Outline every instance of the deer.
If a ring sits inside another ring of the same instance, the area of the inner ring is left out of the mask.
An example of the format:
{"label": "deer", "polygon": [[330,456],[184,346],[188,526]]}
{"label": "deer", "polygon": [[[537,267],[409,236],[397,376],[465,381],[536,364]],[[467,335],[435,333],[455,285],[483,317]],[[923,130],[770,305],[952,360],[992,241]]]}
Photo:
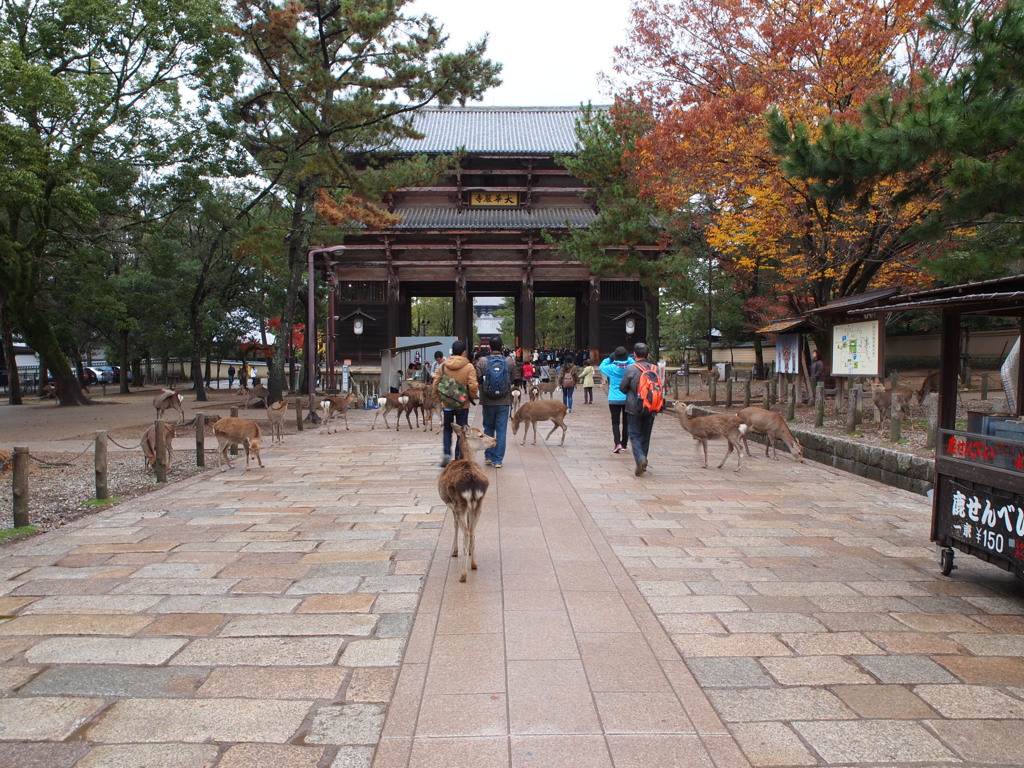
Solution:
{"label": "deer", "polygon": [[909,409],[912,400],[918,393],[910,387],[903,385],[887,388],[879,377],[875,377],[871,383],[872,401],[879,415],[879,428],[881,429],[884,421],[891,416],[893,401],[895,397],[900,410]]}
{"label": "deer", "polygon": [[509,411],[510,419],[520,405],[522,400],[522,387],[516,386],[511,389],[511,407]]}
{"label": "deer", "polygon": [[267,405],[269,394],[268,389],[261,383],[250,389],[248,391],[244,407],[248,409],[254,401],[262,401],[265,408]]}
{"label": "deer", "polygon": [[513,435],[517,434],[520,424],[526,424],[522,443],[524,446],[532,424],[533,430],[533,445],[536,445],[537,435],[537,422],[550,420],[553,424],[552,429],[544,439],[546,441],[559,426],[562,430],[560,445],[564,445],[564,441],[567,429],[564,419],[567,414],[567,406],[560,402],[536,400],[524,403],[516,410],[511,419]]}
{"label": "deer", "polygon": [[735,450],[737,454],[737,472],[741,468],[743,451],[741,441],[748,428],[737,416],[725,414],[717,414],[702,416],[694,416],[694,408],[692,404],[678,403],[666,403],[664,410],[676,414],[683,429],[692,435],[693,439],[700,443],[703,449],[703,468],[708,468],[707,448],[708,441],[714,439],[726,439],[728,446],[727,451],[717,468],[721,469],[730,454]]}
{"label": "deer", "polygon": [[222,467],[222,459],[227,462],[228,468],[234,468],[227,451],[231,445],[241,445],[245,448],[246,460],[246,472],[249,468],[250,454],[254,455],[260,467],[264,467],[261,460],[260,453],[262,442],[262,432],[257,422],[237,417],[220,418],[214,425],[213,430],[218,442],[217,456],[218,460],[218,467]]}
{"label": "deer", "polygon": [[[442,411],[440,400],[437,394],[433,389],[428,387],[424,389],[419,409],[421,413],[425,432],[429,428],[432,433],[434,432],[434,419],[435,415],[440,416]],[[440,424],[440,420],[436,423]]]}
{"label": "deer", "polygon": [[157,413],[157,419],[162,419],[166,410],[171,409],[175,409],[179,411],[180,415],[180,422],[184,422],[185,418],[182,405],[184,397],[174,390],[164,388],[153,398],[153,405]]}
{"label": "deer", "polygon": [[804,462],[802,447],[791,431],[783,417],[778,413],[755,406],[741,408],[736,415],[742,424],[747,425],[747,430],[742,437],[742,442],[747,456],[751,456],[747,436],[752,432],[766,435],[765,455],[768,456],[770,446],[772,453],[772,459],[777,460],[776,440],[781,439],[788,447],[794,458],[800,462]]}
{"label": "deer", "polygon": [[719,369],[714,366],[704,370],[699,370],[698,373],[702,385],[706,387],[709,391],[712,387],[716,385],[720,378]]}
{"label": "deer", "polygon": [[939,391],[940,378],[938,370],[927,374],[922,383],[920,388],[917,392],[918,402],[923,403],[927,394]]}
{"label": "deer", "polygon": [[407,414],[407,424],[408,422],[408,413],[403,410],[410,400],[408,393],[404,392],[400,394],[390,393],[383,395],[378,398],[379,411],[375,415],[371,430],[375,429],[377,417],[383,413],[385,426],[390,429],[387,419],[387,414],[392,411],[398,411],[396,418],[396,431],[400,430],[400,418],[403,412]]}
{"label": "deer", "polygon": [[474,541],[475,529],[489,484],[488,476],[475,460],[476,451],[485,450],[496,446],[496,438],[486,435],[478,428],[453,423],[452,428],[457,438],[462,458],[451,461],[441,472],[438,479],[438,489],[440,497],[452,511],[456,524],[452,558],[459,555],[459,532],[463,533],[463,552],[460,582],[466,582],[469,568],[477,570]]}
{"label": "deer", "polygon": [[323,423],[326,428],[326,433],[330,435],[330,425],[335,415],[340,414],[345,423],[345,428],[349,431],[349,425],[347,419],[347,410],[360,404],[361,399],[356,392],[348,392],[338,396],[325,395],[320,400],[320,410],[322,411]]}
{"label": "deer", "polygon": [[283,444],[284,421],[284,417],[288,409],[288,404],[284,399],[268,406],[266,412],[272,437],[272,446],[275,442]]}
{"label": "deer", "polygon": [[558,386],[558,381],[550,381],[546,382],[537,382],[530,386],[530,400],[535,401],[539,400],[543,394],[548,394],[549,398],[553,401],[553,395]]}
{"label": "deer", "polygon": [[[144,454],[144,471],[156,466],[156,433],[157,423],[149,426],[142,436],[141,444]],[[169,469],[172,465],[173,445],[173,440],[175,436],[175,425],[161,421],[159,425],[164,435],[164,448],[166,456],[166,465]]]}

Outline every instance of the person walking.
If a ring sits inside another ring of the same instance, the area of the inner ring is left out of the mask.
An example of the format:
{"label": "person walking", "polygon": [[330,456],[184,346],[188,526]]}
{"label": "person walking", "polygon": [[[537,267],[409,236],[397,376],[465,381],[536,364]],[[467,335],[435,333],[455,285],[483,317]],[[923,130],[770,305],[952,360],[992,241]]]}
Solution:
{"label": "person walking", "polygon": [[584,360],[582,369],[579,374],[580,378],[580,382],[583,388],[584,398],[584,404],[593,404],[594,368],[589,359]]}
{"label": "person walking", "polygon": [[491,352],[484,360],[484,372],[480,382],[480,401],[482,408],[483,433],[496,439],[496,445],[484,451],[485,464],[498,468],[502,466],[506,445],[506,435],[511,403],[511,376],[501,337],[495,334],[491,339]]}
{"label": "person walking", "polygon": [[233,388],[233,384],[235,377],[236,373],[236,369],[233,365],[229,365],[228,371],[229,385],[229,390]]}
{"label": "person walking", "polygon": [[[466,387],[468,395],[465,403],[460,407],[444,405],[443,410],[443,449],[441,466],[445,467],[453,458],[452,450],[453,422],[461,426],[468,426],[470,406],[478,396],[479,388],[475,369],[466,356],[466,343],[460,339],[452,343],[452,355],[440,363],[432,385],[433,393],[440,398],[438,390],[442,377],[447,376]],[[456,441],[454,459],[462,458],[458,444]]]}
{"label": "person walking", "polygon": [[577,382],[577,369],[571,357],[566,355],[560,374],[563,404],[567,407],[568,412],[572,413],[574,392]]}
{"label": "person walking", "polygon": [[640,476],[647,470],[651,435],[656,416],[655,412],[645,412],[640,406],[638,400],[638,392],[641,377],[645,371],[650,370],[657,372],[657,367],[648,361],[649,349],[645,343],[639,342],[634,345],[634,354],[635,362],[627,368],[619,385],[619,391],[626,395],[626,411],[629,415],[629,437],[632,442],[632,452],[636,463],[635,475]]}
{"label": "person walking", "polygon": [[627,398],[625,394],[619,391],[619,385],[627,368],[633,363],[633,359],[629,357],[625,348],[619,345],[610,356],[600,363],[599,369],[605,377],[608,383],[608,401],[612,427],[613,443],[613,453],[619,453],[627,450],[629,437],[628,428],[629,419],[625,409]]}

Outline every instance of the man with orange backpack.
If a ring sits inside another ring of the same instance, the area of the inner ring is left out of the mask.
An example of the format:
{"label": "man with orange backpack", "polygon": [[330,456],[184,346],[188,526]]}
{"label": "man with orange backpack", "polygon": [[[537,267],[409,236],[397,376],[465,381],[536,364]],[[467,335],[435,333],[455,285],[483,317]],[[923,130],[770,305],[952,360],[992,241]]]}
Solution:
{"label": "man with orange backpack", "polygon": [[647,469],[651,435],[656,415],[664,405],[663,384],[658,367],[648,360],[649,348],[644,342],[637,342],[634,347],[634,364],[627,369],[619,385],[619,390],[627,395],[626,411],[629,416],[628,423],[629,436],[633,454],[636,463],[635,475],[641,476]]}

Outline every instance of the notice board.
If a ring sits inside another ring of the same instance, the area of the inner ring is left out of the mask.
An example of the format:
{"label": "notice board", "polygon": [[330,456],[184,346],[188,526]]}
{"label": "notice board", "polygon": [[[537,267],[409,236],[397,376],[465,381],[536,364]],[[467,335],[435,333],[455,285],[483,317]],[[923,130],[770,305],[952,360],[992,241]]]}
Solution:
{"label": "notice board", "polygon": [[831,376],[857,377],[883,376],[881,369],[883,357],[883,340],[884,336],[881,319],[850,323],[838,324],[833,327],[832,336],[832,365]]}

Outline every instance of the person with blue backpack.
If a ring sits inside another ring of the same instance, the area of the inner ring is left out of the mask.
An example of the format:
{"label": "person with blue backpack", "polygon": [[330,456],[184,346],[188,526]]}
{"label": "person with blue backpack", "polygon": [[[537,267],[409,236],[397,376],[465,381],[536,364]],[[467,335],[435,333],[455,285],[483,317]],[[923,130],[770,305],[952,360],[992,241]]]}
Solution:
{"label": "person with blue backpack", "polygon": [[609,384],[608,393],[608,401],[611,418],[613,439],[613,453],[620,453],[628,449],[628,415],[625,410],[627,395],[619,391],[619,385],[626,370],[635,361],[628,354],[624,347],[619,346],[609,357],[602,361],[599,367],[601,372],[607,379]]}
{"label": "person with blue backpack", "polygon": [[503,350],[503,343],[500,335],[493,335],[491,339],[491,346],[488,354],[482,361],[482,373],[479,383],[479,400],[481,407],[484,434],[495,438],[496,442],[494,447],[486,449],[484,453],[485,463],[496,468],[501,468],[505,452],[507,426],[510,418],[511,396],[511,370]]}

